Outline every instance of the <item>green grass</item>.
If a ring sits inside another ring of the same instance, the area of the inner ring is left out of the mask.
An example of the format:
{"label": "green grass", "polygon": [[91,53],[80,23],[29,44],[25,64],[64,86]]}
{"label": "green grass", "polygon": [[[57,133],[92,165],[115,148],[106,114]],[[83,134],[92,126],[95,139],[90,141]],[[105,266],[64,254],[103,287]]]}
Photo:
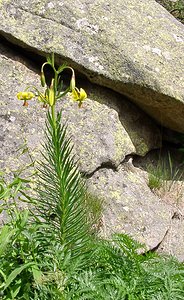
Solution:
{"label": "green grass", "polygon": [[170,154],[169,152],[167,158],[163,159],[164,158],[159,158],[158,162],[155,167],[155,165],[150,164],[147,166],[148,178],[148,185],[151,189],[156,190],[162,189],[165,192],[169,192],[173,187],[176,183],[178,181],[180,181],[183,175],[183,171],[181,168],[173,166],[173,162]]}
{"label": "green grass", "polygon": [[181,22],[184,24],[184,1],[182,0],[173,1],[169,0],[157,0],[157,2],[158,2],[162,5],[175,17]]}

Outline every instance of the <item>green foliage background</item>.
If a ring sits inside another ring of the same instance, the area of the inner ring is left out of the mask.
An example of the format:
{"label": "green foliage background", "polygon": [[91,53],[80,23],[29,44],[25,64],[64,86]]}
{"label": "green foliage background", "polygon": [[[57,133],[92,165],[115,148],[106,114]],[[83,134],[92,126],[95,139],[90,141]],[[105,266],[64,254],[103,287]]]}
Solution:
{"label": "green foliage background", "polygon": [[182,23],[184,24],[184,0],[178,0],[174,1],[170,0],[156,0],[159,4],[163,5],[168,11]]}

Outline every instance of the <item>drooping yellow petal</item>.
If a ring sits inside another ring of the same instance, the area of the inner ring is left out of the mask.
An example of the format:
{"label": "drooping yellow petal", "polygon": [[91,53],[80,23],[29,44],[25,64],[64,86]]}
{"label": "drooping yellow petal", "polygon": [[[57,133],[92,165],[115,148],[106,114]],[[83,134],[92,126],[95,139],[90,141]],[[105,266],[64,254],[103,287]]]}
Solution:
{"label": "drooping yellow petal", "polygon": [[80,101],[82,101],[86,99],[87,98],[87,94],[84,89],[80,88]]}
{"label": "drooping yellow petal", "polygon": [[28,93],[26,92],[22,92],[22,98],[23,100],[27,100],[28,96]]}
{"label": "drooping yellow petal", "polygon": [[74,101],[78,101],[80,97],[80,95],[76,88],[72,90],[71,94],[72,98]]}
{"label": "drooping yellow petal", "polygon": [[82,101],[86,99],[87,98],[87,94],[84,89],[80,88],[80,90],[77,89],[79,88],[76,88],[72,90],[71,95],[74,101]]}
{"label": "drooping yellow petal", "polygon": [[20,92],[17,94],[17,98],[20,100],[25,100],[23,101],[27,100],[31,100],[34,96],[35,95],[31,92]]}
{"label": "drooping yellow petal", "polygon": [[34,96],[35,95],[31,92],[27,92],[26,99],[27,100],[31,100]]}
{"label": "drooping yellow petal", "polygon": [[43,103],[44,107],[46,107],[49,102],[48,97],[48,96],[46,93],[45,95],[42,93],[40,93],[38,97],[38,101],[42,103]]}
{"label": "drooping yellow petal", "polygon": [[17,98],[20,100],[22,100],[22,92],[18,92],[20,93],[17,93]]}

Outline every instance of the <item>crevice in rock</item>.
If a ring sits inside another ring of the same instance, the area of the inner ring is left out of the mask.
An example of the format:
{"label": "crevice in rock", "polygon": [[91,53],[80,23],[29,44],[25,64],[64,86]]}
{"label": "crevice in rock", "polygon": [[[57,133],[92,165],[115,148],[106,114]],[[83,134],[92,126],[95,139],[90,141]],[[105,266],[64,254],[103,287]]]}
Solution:
{"label": "crevice in rock", "polygon": [[[18,56],[24,60],[25,60],[29,61],[28,68],[31,68],[31,64],[34,67],[34,71],[37,71],[37,73],[40,73],[41,66],[45,61],[48,54],[49,56],[49,52],[45,52],[32,46],[30,46],[12,35],[3,31],[4,30],[0,30],[0,39],[1,45],[7,48],[8,48],[9,52],[11,53],[15,52],[17,56]],[[69,65],[75,69],[75,70],[77,81],[83,80],[86,84],[87,85],[91,84],[88,78],[85,74],[85,72],[82,73],[79,69],[81,69],[77,63],[66,57],[62,57],[62,55],[59,55],[55,54],[55,60],[56,66],[58,66],[63,63],[69,64]],[[69,70],[64,70],[63,74],[67,79],[71,75],[71,71]],[[96,85],[98,84],[93,83]]]}
{"label": "crevice in rock", "polygon": [[[0,31],[0,40],[2,47],[0,47],[0,53],[4,54],[4,50],[6,49],[9,51],[6,51],[5,55],[9,58],[13,60],[17,60],[24,64],[25,63],[26,63],[26,67],[32,70],[38,74],[40,74],[40,70],[42,65],[46,60],[47,53],[41,51],[29,46],[21,41],[17,39],[13,36],[9,34],[5,33],[1,30]],[[91,90],[91,84],[87,77],[75,68],[76,80],[77,84],[81,85],[82,87],[82,84],[87,91],[89,86]],[[62,75],[63,79],[63,84],[65,85],[69,85],[70,84],[71,72],[70,70],[64,70]],[[73,67],[65,58],[61,62],[62,58],[60,58],[60,62],[56,60],[56,66],[59,66],[60,63],[67,63]],[[47,68],[45,68],[48,77],[50,77],[51,73],[51,71]]]}
{"label": "crevice in rock", "polygon": [[104,162],[92,172],[90,173],[83,173],[82,171],[82,177],[83,175],[86,179],[90,179],[97,171],[105,169],[110,169],[114,171],[115,172],[117,172],[118,168],[119,167],[117,167],[110,161],[106,162]]}
{"label": "crevice in rock", "polygon": [[[3,33],[0,29],[0,37],[2,40],[2,44],[3,44],[10,49],[12,54],[15,50],[17,54],[18,55],[24,59],[28,59],[31,62],[28,67],[31,68],[32,63],[34,65],[38,73],[40,72],[40,68],[42,64],[45,60],[46,53],[43,52],[25,44],[11,35],[6,33]],[[98,169],[105,168],[110,168],[116,171],[118,167],[115,167],[112,162],[105,162],[90,174],[87,174],[87,177],[91,177]],[[85,79],[84,81],[91,85],[90,81],[86,78],[88,77],[84,75],[83,74],[76,70],[76,75],[77,80]],[[142,157],[135,155],[137,154],[132,154],[133,158],[133,165],[135,160],[136,162],[136,157],[140,158]],[[119,112],[119,117],[122,124],[125,128],[127,127],[125,123],[121,119],[120,113]],[[128,156],[126,156],[124,160],[120,163],[120,165],[124,164],[128,158]],[[122,103],[120,101],[118,108],[120,112]],[[127,98],[131,105],[134,105],[131,101]],[[106,103],[106,105],[114,107],[110,104]],[[104,88],[108,89],[112,91],[112,89],[106,87]],[[119,93],[113,91],[113,93],[117,93],[119,96],[120,94]],[[93,85],[100,86],[98,85],[93,83]]]}
{"label": "crevice in rock", "polygon": [[[153,122],[155,125],[155,121],[145,113],[135,104],[127,97],[119,93],[106,86],[103,87],[100,83],[93,83],[90,81],[89,70],[87,70],[88,76],[81,72],[81,68],[75,69],[76,77],[76,82],[77,86],[82,86],[86,90],[89,97],[92,92],[93,95],[93,90],[97,89],[105,89],[106,93],[112,95],[113,99],[113,103],[109,101],[105,98],[104,103],[103,100],[97,96],[94,100],[99,102],[117,111],[120,121],[122,125],[125,129],[132,140],[133,140],[134,136],[133,134],[136,129],[136,125],[133,124],[141,121],[137,120],[144,114],[144,121],[147,117],[148,123]],[[2,39],[4,45],[12,52],[16,51],[17,55],[24,59],[29,59],[28,67],[31,68],[31,65],[34,65],[37,73],[41,73],[40,72],[41,65],[45,62],[45,57],[48,54],[32,47],[21,41],[10,34],[8,34],[0,30],[0,35]],[[122,111],[128,115],[135,112],[137,109],[141,112],[134,120],[130,121],[130,125],[127,119],[122,117]],[[64,84],[68,85],[70,80],[71,74],[70,70],[63,73]],[[67,58],[62,61],[62,56],[55,54],[56,63],[67,61]],[[74,61],[70,64],[69,60],[69,64],[75,68],[76,63]],[[101,93],[99,90],[99,95]]]}
{"label": "crevice in rock", "polygon": [[129,167],[134,168],[133,164],[132,163],[134,156],[134,154],[128,154],[130,155],[126,155],[124,159],[117,165],[116,165],[111,161],[104,162],[92,172],[90,173],[86,173],[82,172],[82,176],[83,176],[87,179],[91,178],[97,171],[104,169],[110,169],[114,171],[114,172],[118,172],[119,168],[121,168],[124,164],[126,168]]}
{"label": "crevice in rock", "polygon": [[156,252],[164,241],[167,236],[169,232],[169,229],[167,229],[161,241],[154,247],[143,253],[143,255],[146,255],[151,252],[152,253]]}
{"label": "crevice in rock", "polygon": [[[28,62],[27,68],[31,68],[31,65],[34,69],[34,71],[40,72],[41,65],[45,62],[45,58],[43,53],[43,56],[35,52],[33,48],[28,49],[30,48],[27,45],[22,42],[21,42],[14,37],[9,34],[3,34],[2,30],[0,30],[0,40],[2,47],[3,47],[8,50],[6,53],[6,55],[8,58],[17,60],[19,56],[19,58],[24,60]],[[9,40],[14,40],[14,43],[13,43]],[[3,49],[0,48],[1,51],[4,52]],[[22,45],[17,45],[20,44]]]}
{"label": "crevice in rock", "polygon": [[[134,159],[138,157],[139,156],[133,153],[134,154],[129,154],[125,156],[123,160],[117,165],[116,165],[111,161],[102,162],[100,166],[99,166],[93,171],[89,173],[81,172],[82,176],[86,178],[87,179],[91,178],[97,171],[105,169],[110,169],[114,171],[114,172],[118,172],[119,168],[123,167],[130,170],[134,168],[135,167],[133,163]],[[136,167],[139,167],[137,164]]]}
{"label": "crevice in rock", "polygon": [[175,211],[172,217],[172,220],[183,220],[184,218],[184,216],[182,215],[183,214],[178,211]]}
{"label": "crevice in rock", "polygon": [[162,239],[156,246],[142,254],[145,255],[151,252],[153,252],[151,253],[158,251],[161,247],[163,243],[167,237],[169,233],[172,226],[173,219],[174,220],[179,220],[184,219],[184,217],[180,212],[176,211],[174,211],[172,216],[171,218],[171,222],[169,227],[166,231]]}
{"label": "crevice in rock", "polygon": [[[172,170],[177,170],[182,167],[183,168],[183,155],[182,151],[180,151],[181,146],[182,148],[182,144],[176,143],[176,141],[168,141],[162,140],[162,145],[160,148],[156,149],[152,149],[144,156],[140,156],[135,154],[133,157],[133,164],[134,166],[142,169],[143,170],[148,172],[149,168],[149,166],[153,166],[156,170],[158,166],[165,168],[163,167],[167,167],[170,171],[169,167],[171,167],[169,164],[169,160],[171,160],[172,166]],[[172,179],[172,172],[170,174],[170,178],[167,179],[173,180]]]}
{"label": "crevice in rock", "polygon": [[[139,104],[139,99],[141,99],[143,93],[151,99],[161,98],[159,102],[167,102],[169,107],[173,102],[174,98],[167,95],[159,93],[151,88],[147,84],[143,87],[139,84],[135,82],[126,82],[126,83],[119,79],[115,80],[108,75],[107,77],[103,72],[99,73],[91,67],[87,67],[81,64],[72,58],[67,56],[63,56],[61,53],[55,54],[55,59],[58,64],[65,62],[74,68],[76,72],[77,77],[85,78],[86,79],[94,84],[108,88],[129,99],[129,101],[134,103],[136,107],[138,107],[153,119],[156,120],[153,122],[164,124],[164,120],[162,120],[163,115],[154,116],[155,112],[150,112],[150,106],[148,106],[144,103]],[[35,46],[26,42],[21,41],[19,38],[15,38],[13,35],[2,30],[0,30],[0,36],[2,36],[6,39],[13,45],[15,44],[24,49],[28,52],[35,56],[45,57],[48,53],[47,49],[43,50],[39,49]],[[170,124],[168,126],[172,127],[172,122],[174,128],[178,123],[166,116],[166,123]],[[182,104],[179,100],[175,104],[178,111],[182,111]],[[155,102],[154,111],[156,111],[157,106]],[[127,67],[131,67],[128,64]],[[177,130],[180,131],[180,129]]]}

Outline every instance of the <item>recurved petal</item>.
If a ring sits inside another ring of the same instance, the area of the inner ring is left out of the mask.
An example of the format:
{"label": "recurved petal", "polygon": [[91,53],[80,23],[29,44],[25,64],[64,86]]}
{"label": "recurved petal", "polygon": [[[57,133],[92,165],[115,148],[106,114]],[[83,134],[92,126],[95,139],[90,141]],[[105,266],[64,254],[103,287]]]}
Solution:
{"label": "recurved petal", "polygon": [[76,89],[76,88],[72,90],[71,95],[73,100],[76,101],[80,99],[80,94]]}
{"label": "recurved petal", "polygon": [[82,101],[86,99],[87,98],[87,94],[83,88],[80,88],[80,100]]}

